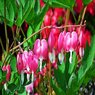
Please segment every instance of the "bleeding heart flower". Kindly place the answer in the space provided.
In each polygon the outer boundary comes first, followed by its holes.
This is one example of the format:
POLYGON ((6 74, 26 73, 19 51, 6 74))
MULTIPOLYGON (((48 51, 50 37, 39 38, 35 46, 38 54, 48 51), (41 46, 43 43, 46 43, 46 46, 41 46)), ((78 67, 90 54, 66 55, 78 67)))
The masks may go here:
POLYGON ((88 30, 84 31, 81 30, 79 37, 79 53, 80 57, 83 57, 84 53, 84 48, 86 47, 86 43, 87 41, 90 46, 90 43, 91 36, 90 32, 88 30))
POLYGON ((78 44, 78 37, 77 33, 73 31, 72 33, 68 32, 66 34, 64 38, 64 47, 65 51, 69 52, 69 51, 73 50, 71 51, 75 50, 78 44))
POLYGON ((50 50, 51 51, 52 51, 54 47, 56 42, 55 43, 55 38, 53 33, 51 31, 48 39, 48 42, 50 50))
POLYGON ((41 39, 37 39, 34 44, 34 53, 39 57, 37 58, 47 59, 48 55, 48 45, 46 40, 45 39, 39 40, 41 39))
POLYGON ((64 39, 66 32, 64 31, 60 33, 58 39, 58 50, 60 53, 63 49, 63 44, 65 40, 64 39))
POLYGON ((69 60, 71 64, 72 62, 72 52, 77 48, 78 42, 78 37, 77 33, 73 31, 72 33, 68 32, 66 34, 64 38, 64 48, 66 52, 70 52, 70 57, 69 60))
POLYGON ((32 94, 33 88, 33 83, 31 83, 27 85, 26 84, 25 88, 28 94, 29 95, 30 95, 31 92, 32 94))
POLYGON ((92 2, 88 4, 87 8, 87 12, 89 12, 93 17, 95 14, 95 4, 94 0, 92 2))
POLYGON ((10 80, 11 72, 11 68, 9 64, 8 65, 4 65, 2 68, 2 71, 7 71, 6 78, 7 82, 8 81, 10 80))
POLYGON ((75 11, 78 13, 80 13, 83 7, 83 5, 82 0, 76 0, 75 11))
POLYGON ((17 55, 17 66, 16 64, 18 72, 20 75, 23 70, 23 66, 24 68, 22 58, 22 54, 19 52, 17 55))
POLYGON ((28 65, 31 73, 33 71, 35 73, 38 67, 38 59, 36 55, 33 55, 32 60, 30 56, 29 61, 28 65))
POLYGON ((51 19, 49 15, 47 14, 46 13, 44 20, 44 24, 45 26, 49 26, 51 23, 51 19))
POLYGON ((52 49, 57 49, 58 39, 58 35, 59 37, 60 31, 57 29, 53 28, 50 33, 48 40, 49 47, 51 52, 54 50, 52 49))
POLYGON ((28 64, 29 60, 28 61, 29 55, 28 51, 24 51, 22 55, 23 67, 24 65, 23 69, 27 69, 28 68, 28 64))
POLYGON ((34 52, 36 56, 40 59, 40 72, 42 69, 42 63, 43 59, 47 59, 48 57, 48 45, 46 40, 45 39, 39 40, 41 39, 37 39, 34 44, 34 52))

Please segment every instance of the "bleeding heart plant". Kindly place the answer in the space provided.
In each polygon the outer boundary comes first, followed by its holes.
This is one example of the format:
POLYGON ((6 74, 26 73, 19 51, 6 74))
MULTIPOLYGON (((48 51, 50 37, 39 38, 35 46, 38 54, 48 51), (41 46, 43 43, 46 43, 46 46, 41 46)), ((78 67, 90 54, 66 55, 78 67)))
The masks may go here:
MULTIPOLYGON (((69 1, 63 0, 0 0, 0 8, 1 6, 0 13, 0 51, 3 53, 0 53, 0 95, 95 95, 94 88, 91 89, 91 86, 87 87, 87 85, 90 81, 94 81, 95 73, 95 28, 94 30, 95 22, 95 0, 67 0, 69 1), (86 89, 89 88, 89 90, 86 89)), ((94 87, 94 83, 93 85, 92 87, 94 87)))

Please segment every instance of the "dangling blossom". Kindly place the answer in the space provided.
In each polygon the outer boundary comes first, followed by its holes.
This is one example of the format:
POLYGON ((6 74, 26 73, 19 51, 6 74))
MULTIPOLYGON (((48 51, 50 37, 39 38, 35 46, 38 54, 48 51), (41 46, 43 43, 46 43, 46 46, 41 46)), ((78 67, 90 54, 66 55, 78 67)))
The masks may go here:
MULTIPOLYGON (((6 77, 6 81, 9 81, 10 80, 11 72, 11 68, 9 64, 7 65, 5 65, 2 67, 2 71, 7 71, 6 77)), ((8 88, 7 87, 7 83, 5 81, 4 85, 4 89, 7 90, 8 88)))
POLYGON ((55 61, 55 50, 54 49, 56 41, 54 36, 52 31, 51 33, 50 31, 49 39, 48 37, 48 42, 50 50, 49 55, 49 59, 51 62, 52 63, 56 62, 55 61))
POLYGON ((2 68, 2 71, 7 71, 6 78, 7 82, 8 81, 10 80, 11 72, 11 68, 9 64, 8 65, 4 65, 2 68))
POLYGON ((24 73, 27 73, 27 79, 29 82, 30 78, 30 74, 33 73, 33 76, 36 71, 38 67, 38 59, 36 55, 34 55, 32 51, 27 52, 29 51, 25 51, 21 54, 22 53, 18 53, 17 58, 17 69, 20 74, 21 74, 21 80, 23 85, 24 79, 24 73))
POLYGON ((64 48, 66 52, 70 52, 70 55, 69 62, 72 63, 72 52, 77 48, 78 42, 78 36, 76 32, 74 30, 73 32, 69 33, 71 32, 67 32, 64 38, 64 48))
POLYGON ((30 95, 30 93, 33 93, 33 83, 31 83, 25 86, 25 87, 27 94, 28 95, 30 95))
POLYGON ((61 64, 63 62, 64 58, 64 53, 63 55, 64 47, 63 45, 64 41, 64 37, 66 33, 65 31, 64 31, 60 33, 58 39, 58 49, 59 55, 58 53, 58 58, 61 64))
POLYGON ((89 46, 91 41, 90 42, 91 37, 90 39, 91 35, 90 32, 86 30, 85 31, 81 30, 79 36, 79 53, 80 57, 83 57, 84 53, 84 48, 86 47, 86 43, 88 43, 89 46))
POLYGON ((34 50, 33 50, 35 55, 39 58, 40 62, 40 72, 42 69, 42 61, 47 59, 48 57, 48 45, 46 40, 45 39, 39 40, 41 39, 37 39, 34 44, 34 50))

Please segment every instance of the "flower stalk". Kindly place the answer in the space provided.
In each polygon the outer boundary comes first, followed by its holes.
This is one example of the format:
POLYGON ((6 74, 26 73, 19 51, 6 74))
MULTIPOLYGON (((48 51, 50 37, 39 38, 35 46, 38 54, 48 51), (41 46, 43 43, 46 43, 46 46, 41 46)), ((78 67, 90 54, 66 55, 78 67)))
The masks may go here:
POLYGON ((9 44, 9 40, 7 31, 6 18, 6 0, 4 0, 4 18, 5 16, 4 22, 5 32, 6 44, 6 50, 8 53, 9 44))
MULTIPOLYGON (((35 35, 39 33, 43 30, 47 28, 56 28, 61 29, 69 27, 81 27, 79 26, 84 27, 85 27, 85 24, 81 25, 66 25, 58 27, 54 26, 46 26, 42 28, 36 32, 31 35, 26 39, 24 41, 19 44, 22 45, 31 38, 35 35)), ((10 52, 14 51, 15 49, 19 48, 19 45, 15 46, 14 48, 10 49, 10 52)))

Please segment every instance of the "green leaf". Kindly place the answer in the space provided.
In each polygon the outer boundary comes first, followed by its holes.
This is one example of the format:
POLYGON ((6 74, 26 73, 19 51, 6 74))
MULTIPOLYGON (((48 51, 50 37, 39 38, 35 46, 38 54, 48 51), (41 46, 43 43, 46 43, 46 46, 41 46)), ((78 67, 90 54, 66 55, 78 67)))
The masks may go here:
POLYGON ((25 0, 18 0, 18 1, 24 8, 25 4, 25 0))
POLYGON ((93 64, 89 70, 87 72, 85 76, 85 81, 84 79, 83 84, 87 85, 88 82, 95 77, 95 64, 93 62, 93 64))
POLYGON ((22 85, 21 84, 18 90, 19 95, 26 95, 25 87, 22 85))
POLYGON ((0 68, 0 83, 2 80, 2 70, 0 68))
POLYGON ((10 64, 12 71, 17 72, 16 65, 16 57, 14 56, 12 56, 10 60, 10 64))
MULTIPOLYGON (((2 16, 3 17, 4 17, 4 0, 0 0, 0 17, 1 15, 0 20, 2 16)), ((3 19, 4 18, 2 18, 2 19, 3 19)))
POLYGON ((69 65, 70 65, 69 61, 70 53, 66 53, 66 57, 65 68, 65 76, 66 80, 65 78, 66 82, 65 80, 67 86, 68 82, 70 76, 68 72, 69 70, 69 65))
POLYGON ((0 67, 4 64, 2 63, 4 62, 0 61, 0 67))
POLYGON ((92 0, 82 0, 84 5, 85 5, 85 6, 89 4, 92 0))
POLYGON ((75 0, 51 0, 52 3, 50 4, 52 4, 51 7, 56 7, 63 8, 67 8, 72 9, 75 3, 75 0))
POLYGON ((19 93, 19 95, 26 95, 26 92, 25 89, 23 93, 19 93))
POLYGON ((2 71, 2 80, 5 81, 6 79, 6 73, 8 73, 4 71, 3 73, 2 71))
POLYGON ((9 95, 9 92, 5 91, 4 87, 3 89, 2 87, 2 94, 0 95, 9 95))
POLYGON ((34 9, 37 15, 40 11, 40 0, 36 0, 34 9))
MULTIPOLYGON (((27 37, 31 36, 33 32, 33 30, 31 26, 30 25, 27 31, 27 37)), ((28 41, 30 47, 33 45, 33 41, 31 37, 28 41)))
POLYGON ((63 62, 58 68, 57 71, 55 68, 54 73, 54 75, 58 84, 59 87, 65 91, 66 89, 66 84, 65 71, 65 66, 63 62), (63 69, 62 70, 62 68, 63 68, 63 69), (62 84, 62 82, 63 82, 63 83, 62 84))
POLYGON ((8 89, 12 92, 16 91, 17 90, 17 86, 13 83, 12 83, 8 85, 8 89))
POLYGON ((22 24, 25 20, 26 18, 27 20, 27 18, 31 11, 31 14, 32 14, 31 10, 34 8, 35 0, 25 0, 22 2, 19 0, 21 3, 17 2, 19 3, 18 6, 18 13, 16 14, 18 14, 16 22, 17 26, 21 26, 22 24))
POLYGON ((22 16, 22 6, 19 6, 17 15, 16 24, 17 26, 21 26, 22 16))
POLYGON ((75 52, 73 52, 72 62, 73 63, 69 64, 69 69, 68 73, 70 74, 76 69, 77 63, 77 57, 75 52))
MULTIPOLYGON (((11 0, 9 1, 10 0, 6 0, 6 19, 7 25, 12 26, 14 22, 14 18, 15 16, 13 4, 11 0)), ((0 15, 3 21, 4 21, 5 17, 4 16, 4 0, 0 0, 0 7, 1 5, 0 11, 0 15)))
POLYGON ((52 78, 50 82, 51 84, 51 85, 54 90, 56 94, 57 95, 67 95, 65 93, 60 87, 56 86, 56 84, 52 78))
POLYGON ((86 47, 87 49, 84 54, 84 57, 82 61, 82 65, 81 65, 79 70, 78 73, 78 81, 81 86, 82 81, 83 83, 83 79, 84 79, 87 72, 89 70, 93 63, 93 61, 95 54, 95 33, 92 37, 91 44, 89 48, 86 47))
POLYGON ((38 28, 39 29, 45 15, 48 10, 49 6, 49 1, 48 1, 43 8, 42 8, 40 13, 34 17, 34 20, 32 26, 34 26, 33 28, 34 30, 37 26, 36 32, 38 28), (38 18, 38 19, 37 20, 37 18, 38 18))
MULTIPOLYGON (((29 48, 28 47, 29 45, 27 41, 23 44, 23 46, 24 50, 28 50, 29 48)), ((25 41, 25 38, 24 39, 25 41)))
POLYGON ((29 13, 26 19, 25 19, 28 24, 31 25, 32 22, 33 24, 33 19, 35 15, 34 9, 31 9, 30 14, 29 13))
POLYGON ((58 68, 63 74, 65 70, 65 63, 63 62, 62 64, 58 66, 58 68))
MULTIPOLYGON (((34 7, 35 3, 35 1, 31 0, 27 0, 29 1, 26 0, 26 4, 25 5, 23 11, 23 15, 22 24, 26 18, 27 18, 31 11, 34 7)), ((32 14, 32 13, 31 12, 31 14, 32 14)))
POLYGON ((7 0, 6 4, 7 3, 6 13, 6 17, 8 20, 8 22, 7 22, 9 26, 12 26, 14 23, 14 17, 15 17, 14 13, 14 9, 12 4, 11 1, 7 0))
POLYGON ((69 95, 75 95, 76 92, 78 88, 77 89, 78 85, 77 82, 78 80, 76 75, 74 74, 76 73, 72 73, 69 79, 68 84, 68 92, 67 90, 68 94, 69 95))

